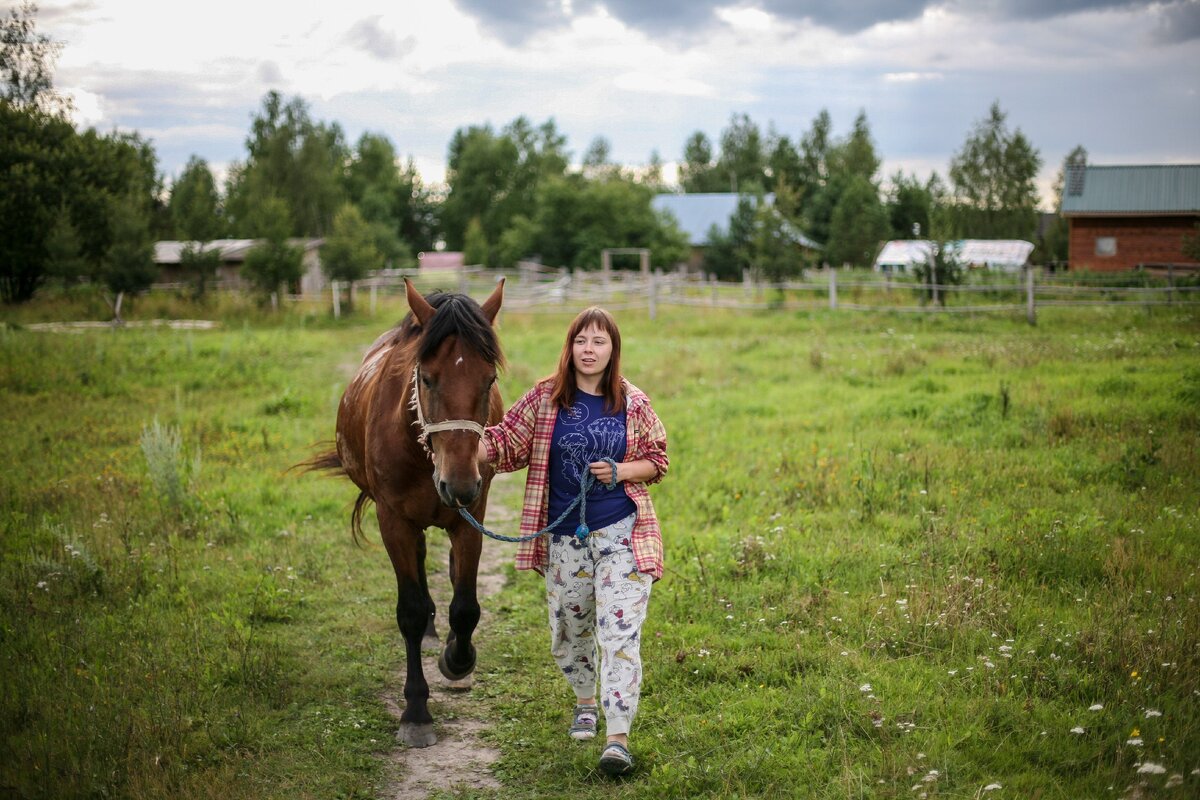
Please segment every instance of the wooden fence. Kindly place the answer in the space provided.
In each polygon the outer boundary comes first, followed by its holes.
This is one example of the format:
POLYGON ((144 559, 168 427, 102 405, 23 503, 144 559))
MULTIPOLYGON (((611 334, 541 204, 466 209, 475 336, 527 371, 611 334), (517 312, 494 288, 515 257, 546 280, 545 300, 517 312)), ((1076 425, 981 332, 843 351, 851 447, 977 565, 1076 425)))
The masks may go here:
MULTIPOLYGON (((693 273, 652 271, 569 272, 526 265, 523 269, 504 271, 473 268, 434 275, 416 273, 410 277, 422 292, 437 288, 485 295, 502 275, 506 280, 504 307, 508 309, 535 312, 559 312, 599 303, 612 310, 645 309, 652 319, 663 306, 688 306, 746 310, 783 309, 825 309, 844 311, 887 311, 907 313, 1008 313, 1024 315, 1031 324, 1036 322, 1037 308, 1126 304, 1140 306, 1200 304, 1200 284, 1141 287, 1093 285, 1071 281, 1070 276, 1043 277, 1034 269, 1019 273, 989 276, 988 281, 955 285, 921 283, 914 280, 857 272, 845 277, 836 269, 808 272, 798 280, 770 283, 753 280, 748 273, 741 282, 723 282, 693 273)), ((367 301, 373 313, 379 297, 403 293, 403 275, 378 275, 347 286, 335 284, 328 293, 335 315, 339 315, 343 297, 349 292, 356 306, 367 301)))

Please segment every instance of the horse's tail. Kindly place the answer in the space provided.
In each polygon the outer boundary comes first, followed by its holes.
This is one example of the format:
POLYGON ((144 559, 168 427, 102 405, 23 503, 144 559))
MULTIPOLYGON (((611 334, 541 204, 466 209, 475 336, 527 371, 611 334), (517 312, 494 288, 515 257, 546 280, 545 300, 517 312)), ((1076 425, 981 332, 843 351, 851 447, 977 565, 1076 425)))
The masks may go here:
POLYGON ((292 469, 299 469, 303 472, 325 471, 345 474, 344 466, 336 449, 320 453, 293 466, 292 469))
POLYGON ((365 512, 367 504, 373 500, 366 491, 360 491, 352 512, 351 521, 352 538, 356 545, 362 547, 366 547, 367 541, 362 532, 362 517, 365 512))
MULTIPOLYGON (((299 469, 303 472, 325 472, 343 475, 348 475, 336 449, 320 453, 293 466, 292 469, 299 469)), ((365 512, 367 504, 374 499, 365 491, 361 491, 355 502, 351 517, 351 523, 352 537, 356 545, 365 546, 367 541, 362 532, 362 518, 365 512)))

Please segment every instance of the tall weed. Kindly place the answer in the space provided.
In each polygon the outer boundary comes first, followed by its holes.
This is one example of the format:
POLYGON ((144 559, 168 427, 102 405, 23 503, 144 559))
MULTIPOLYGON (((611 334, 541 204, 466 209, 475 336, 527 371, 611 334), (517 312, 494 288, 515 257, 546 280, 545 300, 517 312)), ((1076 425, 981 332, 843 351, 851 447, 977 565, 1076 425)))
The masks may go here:
POLYGON ((151 424, 143 427, 140 439, 141 448, 145 458, 151 482, 164 508, 175 518, 184 518, 195 506, 192 490, 201 470, 200 449, 196 450, 190 462, 186 460, 181 435, 179 428, 161 425, 156 416, 151 424))

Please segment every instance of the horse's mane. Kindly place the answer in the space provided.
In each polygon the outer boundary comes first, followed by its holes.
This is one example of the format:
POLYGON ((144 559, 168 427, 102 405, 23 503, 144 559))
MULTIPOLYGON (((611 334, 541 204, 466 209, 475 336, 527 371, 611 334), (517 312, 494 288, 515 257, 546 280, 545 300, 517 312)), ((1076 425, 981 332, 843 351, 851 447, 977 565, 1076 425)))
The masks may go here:
POLYGON ((399 338, 407 347, 416 342, 416 358, 423 360, 431 356, 448 336, 457 335, 465 346, 469 347, 490 363, 502 367, 504 360, 498 338, 492 326, 484 316, 480 306, 472 298, 460 293, 436 291, 424 297, 436 311, 427 326, 422 327, 410 311, 400 323, 399 338))

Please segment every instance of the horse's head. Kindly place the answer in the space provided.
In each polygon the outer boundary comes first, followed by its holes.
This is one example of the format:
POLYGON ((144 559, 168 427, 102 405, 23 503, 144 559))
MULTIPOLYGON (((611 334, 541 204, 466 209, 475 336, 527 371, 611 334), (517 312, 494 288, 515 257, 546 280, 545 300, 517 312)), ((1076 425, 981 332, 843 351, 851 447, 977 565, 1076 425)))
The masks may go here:
POLYGON ((502 279, 482 306, 462 294, 435 294, 426 299, 406 280, 407 301, 421 332, 417 351, 412 394, 425 445, 434 458, 433 481, 439 497, 448 507, 470 506, 479 496, 482 484, 477 457, 477 448, 482 429, 488 422, 489 408, 498 370, 503 360, 493 325, 503 299, 502 279))

